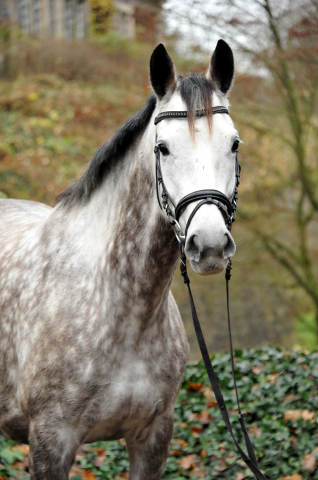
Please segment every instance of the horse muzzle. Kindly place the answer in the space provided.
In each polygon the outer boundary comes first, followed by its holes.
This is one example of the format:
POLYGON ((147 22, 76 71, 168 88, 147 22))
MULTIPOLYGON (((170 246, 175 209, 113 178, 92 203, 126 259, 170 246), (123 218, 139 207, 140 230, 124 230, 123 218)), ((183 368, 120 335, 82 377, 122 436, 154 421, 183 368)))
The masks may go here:
POLYGON ((207 275, 219 273, 225 268, 228 262, 233 256, 236 250, 236 246, 232 236, 229 230, 226 226, 222 214, 215 206, 206 204, 197 213, 194 220, 190 225, 187 232, 184 251, 194 271, 202 275, 207 275))

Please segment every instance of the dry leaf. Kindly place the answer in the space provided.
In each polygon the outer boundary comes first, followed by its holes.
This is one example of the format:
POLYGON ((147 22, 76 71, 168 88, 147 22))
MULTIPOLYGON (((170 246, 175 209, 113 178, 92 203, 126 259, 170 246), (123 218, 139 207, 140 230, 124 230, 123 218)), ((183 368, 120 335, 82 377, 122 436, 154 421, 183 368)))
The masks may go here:
POLYGON ((262 432, 261 428, 257 427, 251 427, 250 429, 249 427, 248 433, 255 436, 256 438, 260 438, 262 433, 262 432))
POLYGON ((215 397, 214 392, 210 389, 206 389, 203 391, 203 395, 208 399, 216 398, 215 397))
POLYGON ((170 455, 176 456, 181 454, 181 451, 179 450, 171 450, 170 453, 170 455))
POLYGON ((28 469, 29 465, 29 463, 28 458, 25 458, 25 460, 23 462, 19 461, 14 462, 13 466, 21 471, 26 471, 28 469))
POLYGON ((312 453, 308 454, 306 454, 301 462, 305 470, 306 470, 312 473, 314 471, 316 463, 316 456, 312 453))
POLYGON ((303 480, 303 476, 297 473, 294 473, 296 474, 286 476, 284 477, 279 478, 278 480, 303 480))
POLYGON ((235 480, 242 480, 246 479, 246 475, 244 473, 240 472, 238 472, 235 477, 235 480))
POLYGON ((125 472, 121 473, 118 477, 117 476, 118 480, 128 480, 129 478, 129 472, 125 472))
POLYGON ((300 398, 296 395, 292 394, 285 396, 283 400, 283 404, 286 405, 297 399, 298 399, 300 398))
POLYGON ((193 421, 191 422, 198 420, 198 414, 196 413, 191 413, 189 416, 189 421, 193 421))
POLYGON ((188 447, 188 442, 184 441, 186 440, 175 438, 177 439, 173 439, 171 442, 172 445, 179 445, 183 450, 187 445, 188 447))
POLYGON ((207 404, 210 408, 216 408, 218 405, 217 401, 215 401, 211 400, 213 401, 208 401, 207 404))
POLYGON ((96 467, 100 467, 105 461, 106 459, 106 455, 104 454, 102 455, 98 455, 94 460, 94 464, 96 467))
POLYGON ((274 384, 276 384, 277 379, 279 378, 280 374, 276 372, 277 373, 274 373, 268 376, 268 378, 267 383, 274 384))
POLYGON ((29 454, 29 445, 19 444, 20 445, 12 446, 11 445, 10 450, 14 451, 18 450, 22 451, 25 456, 28 456, 29 454))
MULTIPOLYGON (((265 366, 256 366, 252 367, 252 372, 256 375, 258 375, 263 371, 264 367, 265 366)), ((244 476, 243 478, 245 478, 244 476)))
POLYGON ((183 469, 188 470, 196 466, 197 459, 197 455, 195 454, 191 454, 187 456, 180 459, 178 463, 180 467, 185 468, 183 469))
POLYGON ((197 391, 202 389, 204 385, 203 383, 194 383, 190 381, 189 382, 189 386, 188 384, 187 390, 190 390, 197 391))
POLYGON ((200 453, 200 455, 202 458, 206 458, 207 457, 207 453, 205 449, 202 449, 200 453))
POLYGON ((290 421, 297 421, 300 417, 304 420, 309 420, 312 424, 315 420, 314 421, 315 413, 308 410, 286 410, 284 413, 284 420, 285 422, 290 421))
POLYGON ((205 430, 203 428, 195 426, 192 426, 191 429, 194 433, 195 432, 201 433, 205 430))
POLYGON ((211 422, 212 418, 209 413, 209 410, 204 410, 198 415, 198 419, 202 425, 207 425, 211 422))
POLYGON ((203 471, 198 467, 196 467, 191 471, 190 476, 195 476, 203 479, 207 477, 206 476, 204 472, 205 471, 203 471))
POLYGON ((73 475, 74 476, 81 474, 82 476, 82 471, 81 469, 77 467, 74 467, 70 470, 69 475, 70 479, 73 475))
POLYGON ((307 410, 303 410, 302 412, 302 416, 303 420, 308 420, 311 422, 309 423, 314 423, 315 419, 315 413, 311 411, 307 410))
POLYGON ((82 474, 82 480, 96 480, 96 479, 95 475, 91 472, 87 471, 83 471, 82 474))

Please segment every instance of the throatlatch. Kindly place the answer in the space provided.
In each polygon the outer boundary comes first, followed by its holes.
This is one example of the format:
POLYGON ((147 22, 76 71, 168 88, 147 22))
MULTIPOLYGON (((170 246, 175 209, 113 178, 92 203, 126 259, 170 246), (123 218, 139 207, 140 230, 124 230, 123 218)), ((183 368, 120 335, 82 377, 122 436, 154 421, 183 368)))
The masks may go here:
MULTIPOLYGON (((232 372, 238 409, 238 416, 248 454, 243 451, 235 438, 224 399, 217 380, 203 334, 196 310, 190 286, 190 280, 187 273, 186 258, 184 246, 189 226, 195 214, 201 206, 207 203, 216 204, 223 216, 226 226, 230 230, 233 222, 235 221, 238 195, 237 189, 239 185, 241 168, 239 164, 238 153, 236 152, 235 174, 236 178, 235 187, 231 199, 219 191, 210 189, 197 191, 189 194, 182 198, 176 206, 166 188, 161 170, 159 146, 156 141, 154 149, 156 157, 156 180, 157 196, 160 207, 164 209, 173 228, 179 244, 180 256, 180 271, 188 290, 193 322, 203 361, 223 419, 227 428, 242 459, 258 480, 268 480, 259 469, 254 449, 248 434, 244 419, 245 414, 241 410, 235 376, 234 360, 230 320, 229 297, 229 281, 231 277, 231 260, 228 261, 225 274, 228 324, 232 372), (179 219, 182 212, 187 205, 197 200, 201 200, 195 207, 188 219, 184 234, 179 223, 179 219), (159 191, 160 186, 162 201, 160 203, 159 191)), ((155 125, 166 118, 187 118, 187 111, 171 111, 160 113, 155 119, 155 125)), ((213 114, 220 113, 228 114, 228 110, 224 106, 213 107, 213 114)), ((206 115, 205 111, 199 109, 196 113, 196 118, 206 115)))

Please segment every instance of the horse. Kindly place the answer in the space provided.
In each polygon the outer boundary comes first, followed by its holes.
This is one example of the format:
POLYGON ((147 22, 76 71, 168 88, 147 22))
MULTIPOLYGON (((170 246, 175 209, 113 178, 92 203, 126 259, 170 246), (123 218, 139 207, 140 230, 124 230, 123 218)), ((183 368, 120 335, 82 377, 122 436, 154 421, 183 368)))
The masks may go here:
POLYGON ((29 465, 31 480, 66 480, 77 450, 82 443, 125 438, 130 460, 129 480, 157 480, 161 477, 168 454, 173 427, 174 406, 187 362, 189 346, 182 321, 170 289, 181 245, 194 271, 203 275, 218 273, 224 269, 237 249, 223 211, 235 187, 235 158, 239 137, 228 112, 228 95, 234 75, 233 52, 226 42, 219 40, 210 61, 206 74, 177 75, 173 62, 162 43, 155 49, 150 60, 150 81, 153 91, 143 108, 120 127, 111 139, 103 144, 92 159, 82 177, 60 194, 54 208, 33 201, 13 199, 0 199, 0 433, 14 441, 30 444, 29 465), (192 216, 194 206, 201 202, 199 198, 179 208, 178 221, 174 215, 176 203, 192 192, 212 188, 219 192, 219 201, 206 201, 192 216))

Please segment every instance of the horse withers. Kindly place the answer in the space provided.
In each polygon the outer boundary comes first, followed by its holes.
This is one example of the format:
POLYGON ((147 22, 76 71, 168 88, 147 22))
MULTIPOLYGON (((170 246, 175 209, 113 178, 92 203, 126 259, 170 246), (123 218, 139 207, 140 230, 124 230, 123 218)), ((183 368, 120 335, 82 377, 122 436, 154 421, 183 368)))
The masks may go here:
POLYGON ((125 438, 130 458, 129 480, 159 480, 166 461, 173 427, 173 409, 188 358, 188 344, 184 328, 170 289, 171 282, 178 260, 178 241, 184 243, 184 250, 194 270, 201 274, 219 273, 235 253, 235 245, 221 208, 213 201, 204 204, 192 215, 200 199, 184 205, 176 223, 173 219, 176 203, 192 192, 213 188, 222 197, 230 198, 235 187, 235 158, 238 142, 238 135, 228 114, 212 115, 216 106, 228 108, 227 94, 233 79, 233 55, 228 45, 220 39, 214 52, 206 75, 177 76, 173 62, 162 45, 157 46, 151 57, 150 76, 154 93, 143 108, 120 128, 96 153, 83 176, 59 196, 55 208, 30 201, 0 199, 0 432, 14 441, 30 444, 30 472, 32 480, 66 480, 77 449, 84 442, 125 438), (162 112, 172 112, 171 118, 166 117, 155 125, 154 120, 162 112), (187 115, 179 119, 172 114, 181 111, 187 115), (158 154, 160 162, 160 178, 158 178, 158 154))

